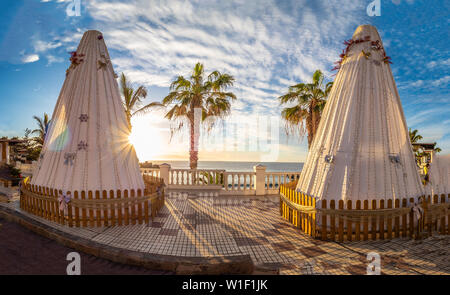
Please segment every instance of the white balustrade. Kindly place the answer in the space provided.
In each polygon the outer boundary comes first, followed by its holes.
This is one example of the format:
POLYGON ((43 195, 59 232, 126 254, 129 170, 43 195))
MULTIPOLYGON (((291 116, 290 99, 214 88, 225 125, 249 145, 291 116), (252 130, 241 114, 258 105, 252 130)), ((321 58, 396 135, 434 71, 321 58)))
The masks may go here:
POLYGON ((225 180, 224 185, 224 190, 227 191, 239 191, 254 190, 254 183, 253 179, 255 174, 254 172, 225 172, 224 175, 225 180))
POLYGON ((224 170, 202 169, 171 169, 169 172, 169 185, 180 186, 223 186, 224 178, 224 170))
POLYGON ((286 184, 290 182, 298 180, 301 172, 266 172, 265 181, 265 185, 266 189, 270 189, 271 190, 275 189, 278 190, 281 184, 286 184))
POLYGON ((216 189, 220 190, 219 194, 228 195, 254 195, 277 194, 279 190, 280 185, 295 181, 300 177, 300 172, 265 172, 266 167, 262 165, 255 166, 253 171, 243 172, 229 171, 214 169, 171 169, 170 165, 166 164, 162 164, 159 168, 141 168, 141 173, 149 175, 164 178, 165 182, 169 188, 180 189, 216 189))
POLYGON ((156 177, 160 177, 160 168, 140 168, 142 174, 146 174, 147 175, 156 177))

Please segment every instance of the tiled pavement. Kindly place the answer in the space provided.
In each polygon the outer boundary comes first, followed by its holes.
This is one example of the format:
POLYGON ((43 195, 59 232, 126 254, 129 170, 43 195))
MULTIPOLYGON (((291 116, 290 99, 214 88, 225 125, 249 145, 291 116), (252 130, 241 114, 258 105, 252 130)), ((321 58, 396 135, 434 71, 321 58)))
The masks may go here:
MULTIPOLYGON (((405 239, 396 239, 389 241, 372 241, 347 243, 325 242, 307 237, 279 217, 278 196, 252 197, 219 197, 178 194, 166 197, 166 205, 149 225, 133 225, 117 227, 87 228, 68 228, 31 215, 26 215, 65 232, 91 239, 97 242, 131 250, 167 255, 197 257, 227 256, 249 254, 256 265, 280 269, 280 274, 366 274, 367 263, 366 257, 369 252, 378 252, 381 257, 381 273, 386 274, 450 274, 450 236, 437 236, 420 241, 405 239)), ((8 206, 20 211, 17 201, 7 204, 0 202, 0 206, 8 206)))

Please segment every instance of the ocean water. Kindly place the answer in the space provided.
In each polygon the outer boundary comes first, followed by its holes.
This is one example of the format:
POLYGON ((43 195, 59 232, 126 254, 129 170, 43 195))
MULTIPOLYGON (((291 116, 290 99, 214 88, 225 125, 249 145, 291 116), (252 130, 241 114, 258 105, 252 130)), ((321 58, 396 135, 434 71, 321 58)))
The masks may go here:
MULTIPOLYGON (((284 162, 242 162, 220 161, 198 161, 198 169, 223 169, 227 171, 233 171, 240 172, 253 171, 253 166, 261 164, 267 167, 266 170, 268 172, 297 172, 302 170, 303 163, 284 162)), ((150 161, 154 164, 159 164, 166 163, 171 165, 171 168, 178 169, 189 169, 189 161, 150 161)))

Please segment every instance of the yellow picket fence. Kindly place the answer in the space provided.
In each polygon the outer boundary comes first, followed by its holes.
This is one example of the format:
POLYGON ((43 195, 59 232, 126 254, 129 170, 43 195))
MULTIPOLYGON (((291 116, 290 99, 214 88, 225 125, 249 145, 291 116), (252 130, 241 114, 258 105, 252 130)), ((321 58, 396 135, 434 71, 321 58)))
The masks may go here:
POLYGON ((155 177, 144 177, 145 191, 140 190, 94 191, 81 191, 65 192, 69 202, 62 201, 63 191, 27 184, 21 184, 20 208, 25 211, 32 214, 54 222, 72 227, 94 227, 136 224, 149 223, 150 219, 153 219, 164 204, 164 185, 163 180, 155 177))
POLYGON ((337 202, 324 200, 317 204, 315 198, 294 190, 297 184, 293 182, 286 185, 280 185, 280 213, 282 217, 306 234, 318 239, 343 242, 348 241, 379 240, 406 237, 419 239, 436 233, 444 235, 450 234, 450 195, 432 196, 422 197, 421 207, 424 212, 417 216, 412 208, 414 204, 414 199, 408 199, 360 201, 353 202, 350 200, 345 203, 342 199, 337 202))

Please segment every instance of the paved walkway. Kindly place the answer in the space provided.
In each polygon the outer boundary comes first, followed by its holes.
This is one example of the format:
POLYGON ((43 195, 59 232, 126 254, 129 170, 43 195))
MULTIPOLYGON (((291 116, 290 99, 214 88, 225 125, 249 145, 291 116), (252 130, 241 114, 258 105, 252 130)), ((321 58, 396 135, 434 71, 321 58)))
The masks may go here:
MULTIPOLYGON (((66 260, 68 253, 73 252, 73 249, 63 246, 56 242, 47 238, 41 236, 13 222, 9 222, 0 218, 0 275, 65 275, 67 266, 70 263, 66 260)), ((139 275, 172 274, 169 272, 151 270, 141 267, 116 263, 87 254, 80 253, 81 259, 81 273, 84 275, 139 275)))
MULTIPOLYGON (((380 254, 382 263, 381 270, 383 274, 450 274, 450 236, 437 236, 421 241, 398 239, 387 241, 340 243, 315 240, 301 233, 279 217, 278 196, 252 197, 216 197, 184 195, 166 196, 166 204, 151 224, 95 228, 68 228, 31 215, 34 219, 63 231, 108 245, 143 252, 177 256, 198 257, 228 256, 249 254, 256 265, 280 269, 280 274, 366 274, 367 261, 366 257, 369 252, 376 252, 380 254)), ((18 201, 5 205, 18 211, 18 201)))

